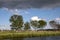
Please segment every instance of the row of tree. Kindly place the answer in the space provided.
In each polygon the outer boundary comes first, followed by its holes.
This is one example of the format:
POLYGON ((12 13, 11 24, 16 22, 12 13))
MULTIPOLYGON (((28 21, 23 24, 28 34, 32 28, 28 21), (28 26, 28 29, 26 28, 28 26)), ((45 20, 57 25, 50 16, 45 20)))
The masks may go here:
MULTIPOLYGON (((35 21, 31 20, 29 21, 31 22, 25 22, 24 24, 23 17, 20 15, 12 15, 10 19, 11 24, 10 27, 11 25, 11 30, 21 30, 21 28, 24 28, 24 30, 29 30, 31 26, 34 27, 40 28, 46 26, 47 24, 47 22, 43 20, 38 20, 40 21, 34 20, 35 21)), ((59 25, 56 21, 52 20, 54 21, 50 21, 49 24, 53 27, 60 28, 60 23, 59 25)))

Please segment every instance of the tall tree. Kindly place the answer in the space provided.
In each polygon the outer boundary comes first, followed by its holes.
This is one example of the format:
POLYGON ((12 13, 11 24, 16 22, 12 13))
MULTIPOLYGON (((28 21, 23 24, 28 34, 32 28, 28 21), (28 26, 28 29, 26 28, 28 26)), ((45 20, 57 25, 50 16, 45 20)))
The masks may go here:
POLYGON ((30 24, 31 23, 27 22, 24 24, 25 28, 23 29, 28 30, 30 29, 30 24))
POLYGON ((39 28, 43 27, 47 25, 47 22, 43 20, 39 20, 38 23, 38 28, 39 28))
POLYGON ((59 23, 56 21, 53 20, 48 23, 52 26, 50 27, 52 27, 56 29, 56 28, 59 29, 60 29, 60 23, 59 23))
POLYGON ((17 29, 18 30, 19 28, 20 30, 23 25, 23 17, 20 15, 13 15, 13 17, 12 15, 10 19, 11 25, 10 24, 11 28, 12 29, 14 29, 12 30, 17 29))

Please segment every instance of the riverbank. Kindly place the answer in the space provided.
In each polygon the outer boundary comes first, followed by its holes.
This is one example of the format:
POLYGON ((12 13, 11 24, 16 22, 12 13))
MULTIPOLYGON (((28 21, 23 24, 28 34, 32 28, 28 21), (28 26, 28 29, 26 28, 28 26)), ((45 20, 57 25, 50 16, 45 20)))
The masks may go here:
POLYGON ((17 32, 13 31, 2 31, 4 32, 0 32, 0 39, 3 38, 1 39, 8 38, 19 38, 32 37, 36 37, 49 36, 60 36, 60 31, 21 31, 17 32))

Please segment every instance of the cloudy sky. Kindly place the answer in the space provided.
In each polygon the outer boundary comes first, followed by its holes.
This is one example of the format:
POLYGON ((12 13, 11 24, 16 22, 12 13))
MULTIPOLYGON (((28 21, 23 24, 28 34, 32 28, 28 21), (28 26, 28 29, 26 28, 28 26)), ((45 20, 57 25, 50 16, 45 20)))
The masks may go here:
MULTIPOLYGON (((9 29, 10 27, 7 27, 10 24, 9 19, 13 14, 22 15, 24 20, 26 22, 26 21, 30 21, 30 19, 34 18, 33 19, 38 19, 39 20, 39 19, 43 19, 46 20, 48 22, 49 20, 58 19, 60 18, 60 0, 0 0, 0 25, 1 27, 0 27, 1 29, 9 29), (5 25, 7 26, 5 28, 3 27, 5 25), (3 26, 2 25, 3 25, 3 26)), ((46 28, 50 28, 50 27, 46 27, 46 28)))

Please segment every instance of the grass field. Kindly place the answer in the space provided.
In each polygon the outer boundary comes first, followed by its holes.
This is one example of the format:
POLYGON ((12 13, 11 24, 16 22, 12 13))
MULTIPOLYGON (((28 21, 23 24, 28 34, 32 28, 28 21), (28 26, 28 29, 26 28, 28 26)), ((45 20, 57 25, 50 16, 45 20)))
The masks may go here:
POLYGON ((36 37, 49 36, 60 36, 60 31, 22 31, 18 32, 12 31, 2 31, 4 32, 0 32, 0 38, 19 38, 32 37, 36 37))

